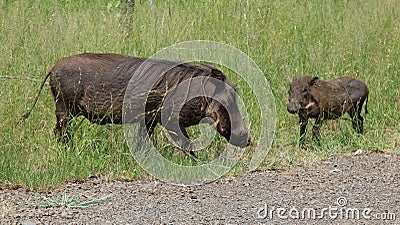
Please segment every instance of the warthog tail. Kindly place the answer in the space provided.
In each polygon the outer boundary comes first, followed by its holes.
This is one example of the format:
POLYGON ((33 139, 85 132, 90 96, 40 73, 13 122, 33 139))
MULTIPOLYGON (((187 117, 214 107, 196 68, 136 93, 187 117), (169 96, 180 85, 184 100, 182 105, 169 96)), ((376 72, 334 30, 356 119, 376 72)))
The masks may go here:
POLYGON ((41 85, 39 89, 39 90, 36 95, 33 103, 31 107, 28 111, 28 112, 23 115, 20 121, 20 122, 24 122, 29 116, 31 113, 37 102, 44 85, 45 85, 46 81, 50 75, 51 73, 50 71, 46 76, 41 83, 41 85))

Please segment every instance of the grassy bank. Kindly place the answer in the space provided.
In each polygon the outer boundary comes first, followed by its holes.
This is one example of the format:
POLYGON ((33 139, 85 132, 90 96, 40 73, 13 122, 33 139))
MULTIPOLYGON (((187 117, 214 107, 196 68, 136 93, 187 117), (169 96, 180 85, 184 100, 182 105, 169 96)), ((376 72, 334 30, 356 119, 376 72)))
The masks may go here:
MULTIPOLYGON (((337 153, 349 153, 356 150, 400 153, 400 74, 400 2, 394 0, 347 1, 209 1, 136 1, 134 6, 120 1, 41 1, 0 1, 0 23, 0 66, 1 76, 28 77, 42 79, 48 70, 62 57, 85 52, 109 52, 148 57, 160 49, 179 42, 202 39, 222 42, 239 48, 256 62, 270 83, 275 99, 277 118, 276 132, 273 145, 261 169, 271 169, 294 164, 299 160, 311 163, 337 153), (285 104, 289 82, 293 75, 313 75, 326 79, 342 76, 354 76, 366 82, 370 88, 369 113, 365 117, 365 135, 358 135, 353 131, 348 117, 324 124, 321 131, 323 136, 321 146, 315 146, 310 141, 308 151, 297 148, 298 134, 298 117, 287 113, 285 104)), ((135 179, 146 175, 135 162, 126 146, 121 126, 115 125, 98 126, 78 117, 74 122, 74 139, 67 149, 56 143, 53 132, 55 122, 54 105, 49 88, 45 88, 30 118, 22 125, 17 125, 19 118, 30 106, 39 86, 38 82, 0 79, 0 185, 20 185, 35 189, 45 189, 68 180, 80 179, 95 174, 126 179, 135 179)), ((164 137, 158 137, 160 146, 167 146, 164 153, 179 161, 186 156, 170 148, 164 137)), ((252 124, 252 135, 256 137, 260 128, 257 123, 258 108, 247 106, 252 124)), ((254 97, 244 84, 238 84, 232 74, 228 73, 243 99, 250 99, 254 97)), ((209 155, 214 155, 220 139, 201 156, 206 160, 209 155)), ((237 169, 244 168, 247 162, 244 158, 237 169)), ((311 134, 305 138, 311 140, 311 134)))

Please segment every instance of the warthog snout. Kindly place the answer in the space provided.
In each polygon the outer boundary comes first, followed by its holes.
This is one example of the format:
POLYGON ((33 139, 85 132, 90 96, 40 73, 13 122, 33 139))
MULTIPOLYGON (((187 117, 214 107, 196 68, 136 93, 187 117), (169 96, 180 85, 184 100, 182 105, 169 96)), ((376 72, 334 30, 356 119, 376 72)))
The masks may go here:
POLYGON ((294 102, 293 104, 294 100, 295 99, 290 99, 292 100, 288 100, 286 107, 287 105, 287 111, 292 114, 296 114, 298 111, 300 107, 300 106, 295 104, 294 102))
POLYGON ((229 141, 230 144, 240 147, 246 147, 250 145, 251 143, 251 141, 248 135, 247 131, 242 131, 240 135, 241 136, 233 136, 229 141))

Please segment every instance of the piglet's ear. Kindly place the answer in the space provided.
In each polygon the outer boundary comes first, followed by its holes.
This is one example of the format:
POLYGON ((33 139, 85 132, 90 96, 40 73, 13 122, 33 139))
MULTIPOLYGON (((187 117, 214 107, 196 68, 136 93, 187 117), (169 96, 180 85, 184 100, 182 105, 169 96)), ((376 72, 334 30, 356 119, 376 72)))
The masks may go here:
POLYGON ((319 78, 318 77, 314 77, 310 80, 309 84, 310 86, 314 85, 319 78))

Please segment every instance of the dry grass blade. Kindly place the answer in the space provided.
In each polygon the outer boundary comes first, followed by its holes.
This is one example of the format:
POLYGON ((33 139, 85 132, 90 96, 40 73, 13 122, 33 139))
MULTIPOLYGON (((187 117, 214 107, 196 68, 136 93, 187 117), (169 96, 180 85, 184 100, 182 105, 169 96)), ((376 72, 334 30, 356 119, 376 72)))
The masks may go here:
POLYGON ((56 207, 77 208, 88 208, 96 204, 100 203, 114 195, 112 193, 108 195, 98 198, 88 197, 84 196, 80 197, 78 195, 68 196, 66 192, 64 192, 61 196, 57 195, 55 195, 49 198, 47 197, 39 196, 39 200, 35 201, 31 201, 27 203, 33 206, 35 206, 48 208, 49 207, 56 207))

